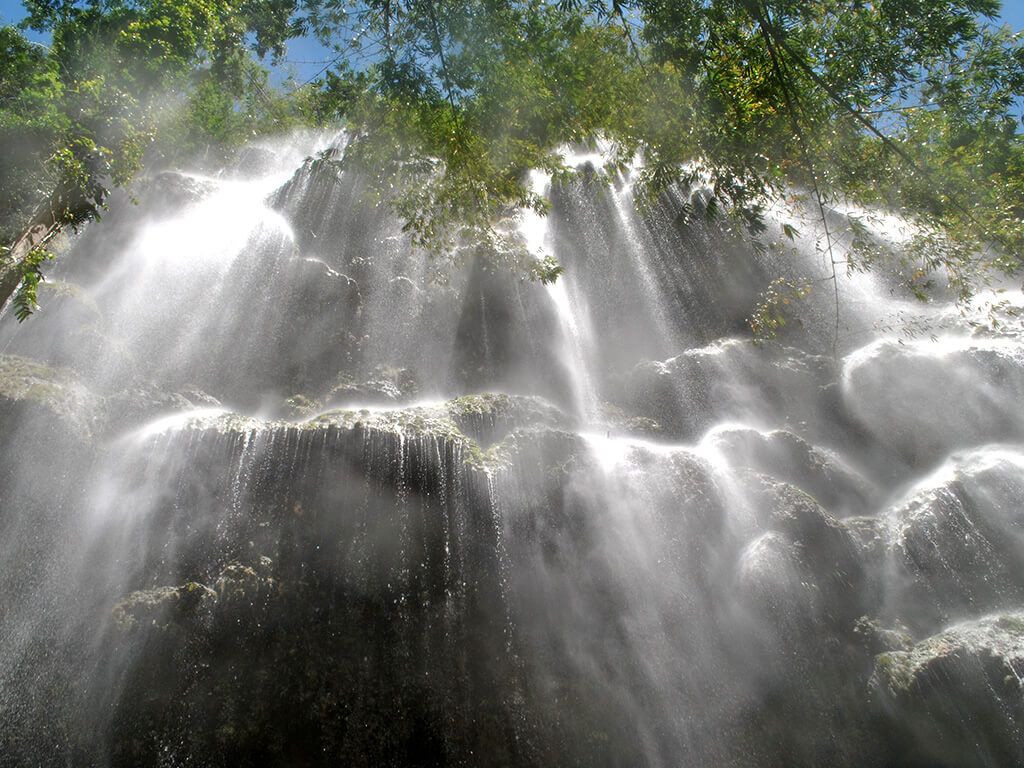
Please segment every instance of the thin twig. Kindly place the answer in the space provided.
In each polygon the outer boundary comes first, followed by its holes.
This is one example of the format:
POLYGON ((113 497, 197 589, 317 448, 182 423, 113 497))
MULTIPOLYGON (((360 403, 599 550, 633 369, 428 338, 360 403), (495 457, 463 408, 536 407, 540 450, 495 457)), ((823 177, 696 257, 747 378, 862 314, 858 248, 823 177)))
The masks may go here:
POLYGON ((804 134, 800 127, 794 100, 798 101, 796 95, 790 92, 789 84, 774 46, 763 24, 759 24, 772 64, 781 87, 783 96, 794 132, 798 139, 804 159, 811 177, 814 194, 825 235, 827 251, 831 268, 831 279, 834 290, 834 328, 832 350, 834 358, 838 359, 838 347, 840 324, 840 303, 837 266, 833 248, 832 237, 817 176, 804 134))

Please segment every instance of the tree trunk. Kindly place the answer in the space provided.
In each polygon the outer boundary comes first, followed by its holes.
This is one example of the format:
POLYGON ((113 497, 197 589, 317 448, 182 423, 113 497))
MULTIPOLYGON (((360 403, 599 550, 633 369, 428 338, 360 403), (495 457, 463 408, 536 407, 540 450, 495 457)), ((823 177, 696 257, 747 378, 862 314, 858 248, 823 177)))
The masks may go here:
POLYGON ((66 189, 59 188, 37 206, 29 223, 15 241, 8 252, 0 256, 0 308, 6 305, 22 281, 22 265, 32 251, 43 247, 66 226, 74 226, 96 215, 96 207, 78 190, 71 190, 70 195, 66 189))

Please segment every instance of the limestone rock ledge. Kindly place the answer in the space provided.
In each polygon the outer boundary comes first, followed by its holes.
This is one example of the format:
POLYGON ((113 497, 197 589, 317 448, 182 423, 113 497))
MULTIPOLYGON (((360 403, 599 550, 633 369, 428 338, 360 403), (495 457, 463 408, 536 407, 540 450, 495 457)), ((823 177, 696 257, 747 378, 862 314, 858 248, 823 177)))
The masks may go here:
POLYGON ((891 719, 893 727, 907 736, 905 743, 914 744, 914 753, 907 756, 904 764, 942 766, 1001 766, 1024 765, 1024 611, 992 615, 954 626, 921 641, 908 650, 899 650, 877 655, 870 687, 876 702, 891 719))

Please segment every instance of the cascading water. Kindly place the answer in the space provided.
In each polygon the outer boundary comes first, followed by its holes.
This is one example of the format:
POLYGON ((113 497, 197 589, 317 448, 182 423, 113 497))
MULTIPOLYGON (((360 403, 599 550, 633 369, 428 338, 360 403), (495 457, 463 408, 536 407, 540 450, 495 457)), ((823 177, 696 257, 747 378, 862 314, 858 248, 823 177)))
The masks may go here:
POLYGON ((235 167, 213 176, 165 172, 137 184, 138 207, 122 203, 70 242, 42 288, 43 311, 24 324, 0 316, 0 765, 477 765, 541 766, 1024 765, 1024 446, 1024 346, 1018 329, 978 332, 941 305, 913 308, 878 276, 841 276, 838 340, 829 259, 806 240, 789 255, 759 255, 686 212, 678 190, 638 214, 628 177, 605 185, 582 154, 580 182, 533 181, 553 202, 549 218, 522 217, 523 240, 555 254, 567 272, 555 287, 525 282, 478 259, 439 283, 387 213, 364 202, 361 179, 329 162, 345 140, 309 136, 245 150, 235 167), (780 344, 753 345, 744 335, 745 321, 767 283, 779 275, 811 280, 815 291, 799 305, 806 327, 780 344), (943 329, 931 340, 871 327, 896 311, 943 329))

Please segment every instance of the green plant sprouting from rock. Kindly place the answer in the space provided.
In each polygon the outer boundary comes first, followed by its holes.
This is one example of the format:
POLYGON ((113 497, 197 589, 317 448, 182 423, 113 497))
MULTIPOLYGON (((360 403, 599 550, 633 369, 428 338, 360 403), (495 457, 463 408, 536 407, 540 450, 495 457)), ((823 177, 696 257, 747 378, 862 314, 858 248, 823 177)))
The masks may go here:
POLYGON ((16 318, 19 322, 23 322, 35 311, 39 308, 38 301, 38 289, 40 282, 45 279, 40 268, 44 262, 54 258, 54 254, 37 247, 29 252, 28 256, 22 261, 20 268, 22 280, 12 300, 16 318))

